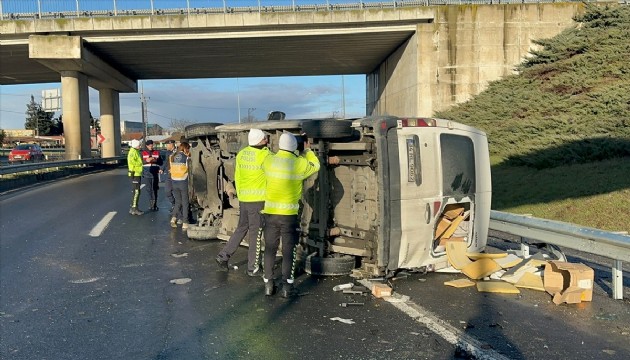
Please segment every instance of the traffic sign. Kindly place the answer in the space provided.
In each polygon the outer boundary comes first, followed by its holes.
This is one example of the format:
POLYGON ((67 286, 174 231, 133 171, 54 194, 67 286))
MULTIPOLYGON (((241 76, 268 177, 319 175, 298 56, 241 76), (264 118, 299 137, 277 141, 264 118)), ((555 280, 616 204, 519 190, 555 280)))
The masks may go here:
POLYGON ((101 144, 104 142, 105 142, 106 138, 101 134, 96 135, 98 136, 98 143, 101 144))

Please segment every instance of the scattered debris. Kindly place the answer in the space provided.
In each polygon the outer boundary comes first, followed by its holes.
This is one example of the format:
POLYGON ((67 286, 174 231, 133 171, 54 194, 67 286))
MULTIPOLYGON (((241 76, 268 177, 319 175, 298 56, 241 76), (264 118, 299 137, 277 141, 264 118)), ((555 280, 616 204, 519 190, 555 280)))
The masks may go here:
POLYGON ((376 298, 380 298, 393 295, 392 294, 392 288, 389 286, 385 284, 373 284, 372 289, 372 293, 376 298))
POLYGON ((342 292, 343 294, 360 295, 366 295, 366 292, 358 290, 343 290, 342 292))
POLYGON ((332 317, 334 318, 329 318, 333 321, 338 321, 347 324, 354 324, 355 322, 351 319, 346 319, 338 317, 332 317))
POLYGON ((362 302, 360 303, 344 303, 346 302, 340 304, 341 307, 358 306, 362 306, 366 304, 362 302))
POLYGON ((521 291, 513 285, 506 282, 500 281, 482 281, 477 283, 477 287, 478 291, 483 292, 502 293, 517 294, 521 291))
POLYGON ((187 257, 188 255, 188 253, 174 253, 172 254, 171 255, 171 256, 176 258, 187 257))
POLYGON ((545 267, 544 274, 544 287, 547 292, 553 296, 553 302, 557 305, 565 302, 569 304, 579 303, 583 301, 591 301, 593 288, 594 272, 590 267, 580 263, 571 263, 560 261, 548 261, 545 267))
POLYGON ((514 286, 521 288, 526 288, 541 291, 545 291, 542 277, 540 273, 536 273, 526 272, 518 281, 514 286))
MULTIPOLYGON (((512 252, 492 254, 480 253, 466 253, 467 243, 457 238, 443 239, 450 267, 442 270, 441 272, 457 272, 465 274, 469 279, 460 279, 444 282, 445 286, 459 287, 467 287, 475 284, 474 280, 488 280, 476 282, 478 291, 485 292, 519 294, 519 288, 526 288, 541 291, 546 291, 553 296, 554 304, 566 303, 571 304, 592 300, 594 273, 593 269, 581 263, 569 263, 565 261, 549 260, 540 252, 530 256, 519 256, 512 252)), ((449 225, 446 218, 445 225, 449 225)))
POLYGON ((501 269, 501 267, 492 259, 481 259, 467 265, 461 269, 463 273, 472 279, 481 279, 501 269))
POLYGON ((188 283, 192 281, 192 279, 188 278, 180 278, 171 280, 170 279, 170 283, 180 285, 188 283))
POLYGON ((446 249, 447 257, 449 262, 455 269, 460 270, 473 262, 466 255, 467 242, 458 241, 448 241, 446 244, 446 249))
POLYGON ((473 260, 476 260, 484 258, 497 259, 504 258, 508 256, 508 254, 506 253, 466 253, 467 257, 468 257, 473 260))
POLYGON ((444 285, 460 288, 474 286, 475 284, 476 283, 468 279, 455 279, 457 280, 453 280, 444 282, 444 285))
POLYGON ((352 283, 345 283, 347 284, 343 284, 337 285, 333 287, 333 291, 340 291, 350 289, 355 285, 352 283))
POLYGON ((506 256, 501 258, 495 259, 494 260, 501 268, 506 269, 513 267, 517 265, 523 261, 524 259, 519 257, 514 254, 510 254, 506 256))
POLYGON ((238 266, 236 265, 234 265, 233 268, 234 270, 238 270, 238 266))

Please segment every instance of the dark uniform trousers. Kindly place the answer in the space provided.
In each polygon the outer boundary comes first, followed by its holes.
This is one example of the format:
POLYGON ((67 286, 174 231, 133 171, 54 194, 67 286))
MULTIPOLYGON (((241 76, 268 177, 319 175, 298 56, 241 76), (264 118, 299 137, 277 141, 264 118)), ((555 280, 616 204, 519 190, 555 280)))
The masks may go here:
POLYGON ((299 224, 297 215, 280 215, 266 214, 264 219, 265 221, 264 233, 265 241, 264 266, 264 275, 265 279, 272 279, 273 275, 273 269, 275 258, 280 242, 280 238, 282 238, 282 278, 283 282, 293 282, 295 274, 296 262, 296 254, 299 237, 299 224))
POLYGON ((248 253, 248 271, 255 271, 259 265, 257 260, 260 253, 262 244, 258 243, 259 232, 263 224, 263 216, 261 212, 264 206, 264 201, 259 202, 240 202, 239 207, 240 213, 238 225, 234 232, 223 249, 219 252, 218 257, 223 260, 227 261, 236 251, 242 240, 248 235, 248 242, 249 246, 248 253))
POLYGON ((147 193, 148 193, 151 206, 154 204, 153 202, 157 201, 157 197, 159 186, 159 166, 143 166, 143 181, 147 189, 147 193))

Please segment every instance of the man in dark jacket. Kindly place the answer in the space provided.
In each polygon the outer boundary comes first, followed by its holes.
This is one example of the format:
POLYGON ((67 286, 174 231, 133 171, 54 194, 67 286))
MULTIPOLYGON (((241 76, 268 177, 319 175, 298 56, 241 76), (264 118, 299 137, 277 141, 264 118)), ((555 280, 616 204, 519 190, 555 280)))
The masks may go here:
POLYGON ((154 145, 153 140, 146 140, 145 147, 141 152, 143 164, 143 180, 148 191, 150 203, 149 210, 154 211, 158 211, 157 202, 157 195, 159 187, 159 173, 160 167, 163 163, 159 151, 153 149, 154 145))

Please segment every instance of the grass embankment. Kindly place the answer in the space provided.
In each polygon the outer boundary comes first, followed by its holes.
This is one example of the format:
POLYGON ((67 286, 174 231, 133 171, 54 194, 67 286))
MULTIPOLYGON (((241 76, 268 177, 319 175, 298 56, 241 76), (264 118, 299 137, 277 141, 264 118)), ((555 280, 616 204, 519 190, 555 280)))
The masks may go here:
POLYGON ((493 163, 493 209, 574 223, 586 226, 615 231, 630 231, 630 96, 630 6, 589 7, 585 15, 575 19, 578 24, 551 39, 537 41, 541 48, 519 67, 517 74, 490 84, 487 90, 468 102, 436 114, 437 117, 448 118, 483 129, 488 135, 493 163))

